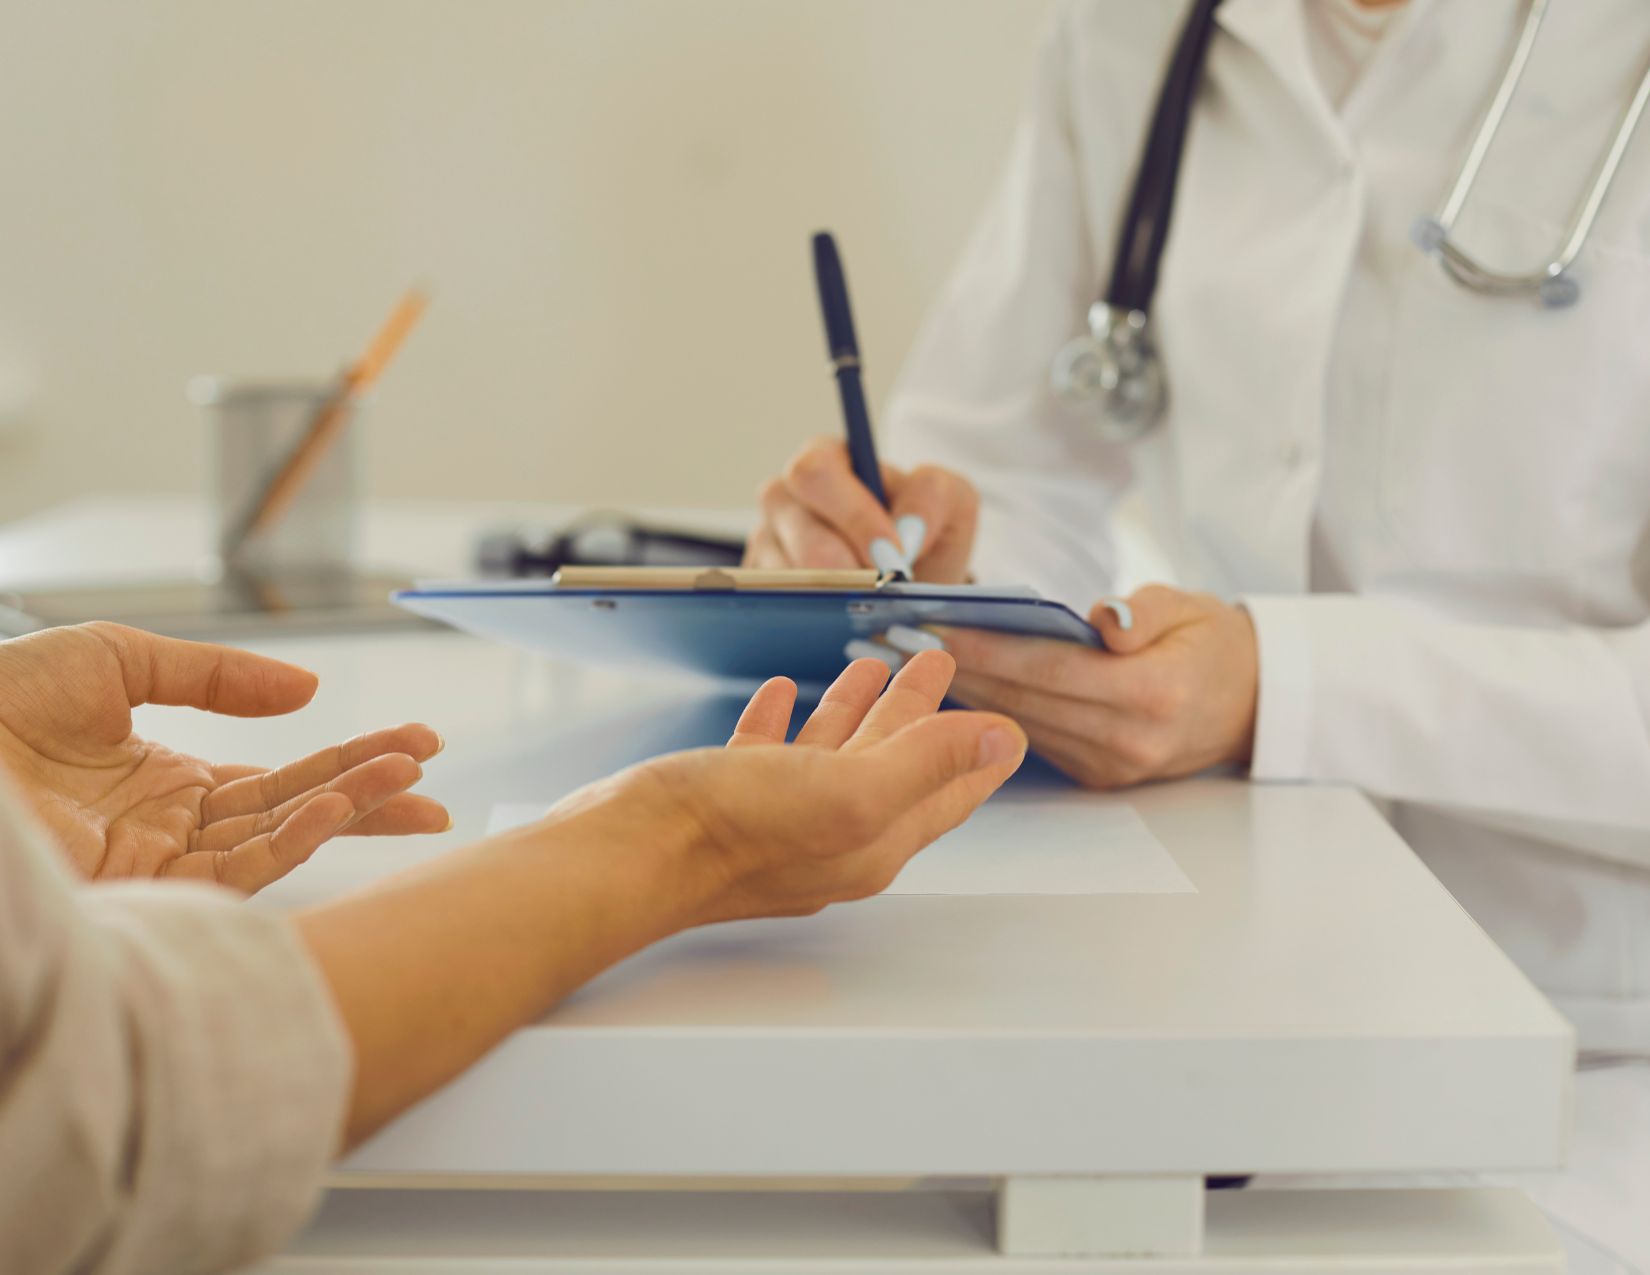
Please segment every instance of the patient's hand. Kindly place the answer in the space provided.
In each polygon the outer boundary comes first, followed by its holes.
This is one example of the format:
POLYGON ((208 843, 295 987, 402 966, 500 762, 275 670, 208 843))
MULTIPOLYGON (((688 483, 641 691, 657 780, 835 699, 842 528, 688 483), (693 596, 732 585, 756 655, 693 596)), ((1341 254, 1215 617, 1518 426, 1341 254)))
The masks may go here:
POLYGON ((797 689, 783 678, 768 682, 751 700, 727 749, 680 753, 644 764, 574 797, 550 819, 588 813, 612 822, 612 846, 656 844, 671 829, 684 849, 673 861, 682 875, 658 882, 658 889, 677 889, 694 902, 688 924, 758 916, 811 914, 832 903, 881 893, 916 852, 964 820, 1017 769, 1025 753, 1025 734, 1009 719, 989 713, 937 712, 956 666, 949 655, 937 651, 916 655, 887 687, 888 667, 878 660, 858 660, 841 675, 791 745, 784 744, 797 689))
POLYGON ((1012 773, 1024 755, 1025 737, 1010 720, 981 712, 937 712, 954 664, 942 651, 914 657, 879 700, 889 671, 880 661, 860 661, 845 671, 792 745, 783 743, 796 696, 793 684, 777 679, 755 694, 728 749, 708 749, 657 758, 571 795, 536 824, 511 830, 299 915, 299 931, 326 979, 355 1049, 355 1085, 344 1134, 351 1146, 601 971, 684 927, 744 917, 802 914, 881 891, 919 848, 962 820, 1012 773))
POLYGON ((212 763, 170 751, 133 734, 130 708, 144 703, 183 705, 235 716, 277 716, 305 706, 316 691, 316 678, 304 670, 244 651, 165 638, 110 623, 44 631, 0 644, 0 760, 82 873, 89 877, 171 877, 217 881, 249 893, 281 877, 338 833, 394 834, 442 831, 450 821, 440 803, 406 792, 421 777, 420 763, 440 750, 440 738, 425 725, 407 725, 374 732, 274 770, 212 763))

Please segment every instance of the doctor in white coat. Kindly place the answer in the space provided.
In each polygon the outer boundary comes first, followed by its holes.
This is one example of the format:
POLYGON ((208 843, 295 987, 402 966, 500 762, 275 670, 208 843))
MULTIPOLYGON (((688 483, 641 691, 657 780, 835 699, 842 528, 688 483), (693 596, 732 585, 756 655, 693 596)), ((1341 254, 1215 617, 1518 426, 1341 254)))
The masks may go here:
MULTIPOLYGON (((1071 406, 1051 391, 1050 360, 1077 334, 1105 284, 1142 141, 1185 4, 1074 0, 1057 7, 1005 175, 907 363, 887 412, 890 513, 852 479, 840 444, 816 443, 765 488, 753 565, 854 565, 901 545, 921 578, 1025 581, 1092 614, 1113 654, 974 633, 948 634, 964 702, 1013 713, 1041 752, 1082 781, 1106 787, 1234 762, 1259 780, 1353 783, 1384 803, 1396 827, 1458 898, 1575 1024, 1584 1060, 1571 1169, 1528 1185, 1571 1246, 1575 1270, 1650 1272, 1650 326, 1650 127, 1633 139, 1572 275, 1580 297, 1562 309, 1466 289, 1412 241, 1414 223, 1440 206, 1523 27, 1522 0, 1227 0, 1218 10, 1194 106, 1151 320, 1167 382, 1162 423, 1133 444, 1105 438, 1094 406, 1071 406), (1156 585, 1120 600, 1114 514, 1131 495, 1185 591, 1156 585)), ((1650 58, 1650 5, 1640 0, 1564 0, 1552 8, 1453 233, 1465 250, 1496 267, 1536 268, 1554 254, 1650 58)))

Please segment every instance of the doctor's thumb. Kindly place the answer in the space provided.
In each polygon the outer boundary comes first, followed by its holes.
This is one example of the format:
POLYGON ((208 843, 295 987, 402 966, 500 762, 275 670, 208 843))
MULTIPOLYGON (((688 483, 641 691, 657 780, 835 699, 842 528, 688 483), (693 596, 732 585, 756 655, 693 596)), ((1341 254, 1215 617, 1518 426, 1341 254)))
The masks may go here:
POLYGON ((1174 591, 1158 587, 1148 586, 1127 597, 1107 597, 1097 602, 1090 612, 1089 621, 1099 632, 1108 649, 1119 654, 1129 654, 1142 650, 1156 641, 1172 626, 1178 609, 1172 605, 1174 591))

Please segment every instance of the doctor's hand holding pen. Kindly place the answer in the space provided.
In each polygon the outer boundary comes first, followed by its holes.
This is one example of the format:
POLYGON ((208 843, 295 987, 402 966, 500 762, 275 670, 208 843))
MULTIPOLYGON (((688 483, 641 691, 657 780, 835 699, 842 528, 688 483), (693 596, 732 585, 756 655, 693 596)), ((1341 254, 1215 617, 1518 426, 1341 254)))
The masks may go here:
MULTIPOLYGON (((1152 584, 1126 598, 1097 601, 1088 618, 1106 642, 1105 652, 1056 641, 970 630, 894 630, 883 636, 884 657, 894 668, 919 651, 944 647, 958 663, 950 698, 962 705, 1010 715, 1026 730, 1032 748, 1086 787, 1109 788, 1190 774, 1219 765, 1248 765, 1253 746, 1258 690, 1258 649, 1253 625, 1243 609, 1210 596, 1152 584)), ((887 508, 855 474, 847 446, 825 438, 809 446, 761 490, 761 521, 748 542, 747 567, 874 567, 931 583, 966 582, 980 502, 975 488, 962 476, 933 466, 906 471, 880 465, 887 508)))
MULTIPOLYGON (((1011 715, 1025 729, 1032 747, 1085 786, 1110 788, 1250 761, 1258 695, 1258 645, 1248 614, 1213 597, 1153 585, 1126 599, 1103 599, 1088 617, 1105 642, 1105 652, 1050 640, 977 631, 891 628, 877 652, 891 667, 943 645, 957 662, 951 696, 964 705, 1011 715)), ((874 444, 845 272, 833 236, 822 231, 813 238, 813 261, 830 369, 840 398, 846 441, 816 439, 760 490, 761 520, 748 542, 744 565, 755 568, 874 568, 885 574, 925 583, 956 584, 967 582, 980 505, 979 493, 967 479, 947 469, 926 465, 907 472, 880 463, 874 444)))

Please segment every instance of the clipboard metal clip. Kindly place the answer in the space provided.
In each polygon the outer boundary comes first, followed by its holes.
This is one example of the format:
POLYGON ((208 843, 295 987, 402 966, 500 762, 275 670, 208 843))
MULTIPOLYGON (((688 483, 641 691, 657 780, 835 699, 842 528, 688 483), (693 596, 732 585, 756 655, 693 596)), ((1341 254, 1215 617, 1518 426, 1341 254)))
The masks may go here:
POLYGON ((871 571, 853 571, 822 573, 805 573, 802 579, 781 581, 769 580, 753 581, 749 572, 737 572, 724 568, 713 568, 704 571, 695 578, 692 586, 695 591, 727 592, 753 588, 862 589, 867 585, 875 591, 890 585, 910 583, 909 578, 898 571, 877 571, 871 580, 871 571), (834 578, 828 580, 819 578, 827 574, 834 578))
POLYGON ((656 590, 719 593, 764 591, 845 592, 878 590, 889 584, 904 582, 904 577, 896 573, 882 573, 870 568, 847 570, 771 570, 722 567, 566 567, 561 568, 551 579, 552 588, 575 590, 638 591, 656 590))

